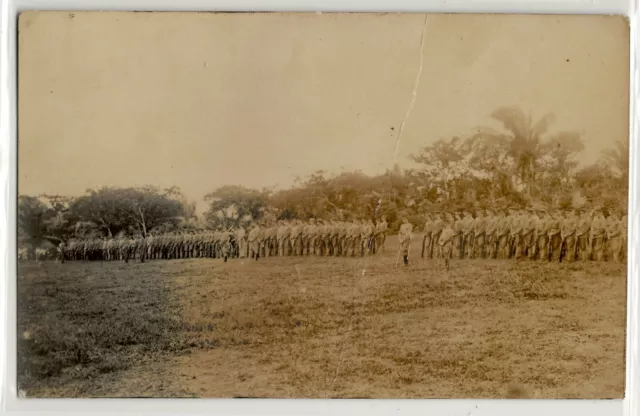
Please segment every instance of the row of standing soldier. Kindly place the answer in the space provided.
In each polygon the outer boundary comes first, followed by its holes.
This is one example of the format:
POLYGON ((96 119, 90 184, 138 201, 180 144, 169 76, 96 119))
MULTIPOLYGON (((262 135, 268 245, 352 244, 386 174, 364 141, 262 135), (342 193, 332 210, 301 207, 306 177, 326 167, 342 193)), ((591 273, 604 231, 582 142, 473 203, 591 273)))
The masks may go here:
POLYGON ((580 209, 562 212, 549 212, 545 210, 528 209, 496 212, 488 210, 478 210, 475 216, 468 212, 457 214, 445 212, 438 212, 428 215, 424 230, 421 255, 427 258, 481 258, 516 259, 524 257, 546 261, 563 261, 588 260, 622 262, 626 253, 627 231, 627 217, 622 213, 611 213, 607 216, 603 210, 584 211, 580 209))
POLYGON ((176 232, 155 236, 149 235, 145 238, 104 238, 84 240, 72 240, 66 244, 61 244, 59 248, 62 261, 97 261, 130 260, 139 259, 143 262, 150 259, 213 258, 235 258, 249 257, 257 260, 261 257, 314 255, 319 256, 360 256, 378 251, 384 247, 388 226, 384 218, 374 225, 373 221, 358 220, 351 222, 329 220, 325 221, 312 219, 306 222, 300 220, 280 221, 274 224, 253 224, 248 231, 241 227, 227 231, 208 232, 176 232))

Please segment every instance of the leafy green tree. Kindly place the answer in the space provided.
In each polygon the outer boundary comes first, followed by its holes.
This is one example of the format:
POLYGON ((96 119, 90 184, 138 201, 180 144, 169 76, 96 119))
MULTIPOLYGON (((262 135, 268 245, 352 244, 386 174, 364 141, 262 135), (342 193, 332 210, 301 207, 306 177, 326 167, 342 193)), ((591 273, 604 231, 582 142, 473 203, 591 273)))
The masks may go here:
POLYGON ((45 203, 41 201, 38 197, 22 195, 18 199, 17 215, 18 225, 18 236, 19 244, 26 244, 29 250, 29 258, 35 259, 35 251, 46 239, 46 224, 54 215, 53 211, 49 209, 45 203))
POLYGON ((210 193, 205 196, 205 201, 209 204, 209 208, 205 214, 205 218, 208 224, 214 228, 223 228, 227 229, 233 226, 244 225, 253 221, 257 221, 263 216, 264 210, 267 205, 268 195, 264 192, 240 186, 224 186, 210 193))

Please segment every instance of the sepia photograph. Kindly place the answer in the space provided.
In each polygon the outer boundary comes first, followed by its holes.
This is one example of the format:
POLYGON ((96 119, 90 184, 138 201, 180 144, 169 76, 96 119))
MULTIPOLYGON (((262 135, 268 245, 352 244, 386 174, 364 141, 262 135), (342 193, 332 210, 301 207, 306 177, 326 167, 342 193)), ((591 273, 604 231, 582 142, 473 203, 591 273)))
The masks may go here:
POLYGON ((17 381, 20 398, 135 398, 621 399, 625 391, 629 166, 629 22, 624 16, 408 13, 256 13, 28 11, 18 17, 17 354, 17 381))

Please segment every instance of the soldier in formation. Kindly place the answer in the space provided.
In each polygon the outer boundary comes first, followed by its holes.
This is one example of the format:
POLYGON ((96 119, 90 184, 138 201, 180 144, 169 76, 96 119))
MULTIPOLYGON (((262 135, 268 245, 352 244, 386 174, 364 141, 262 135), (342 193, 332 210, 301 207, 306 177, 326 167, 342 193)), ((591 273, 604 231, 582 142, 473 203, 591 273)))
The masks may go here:
POLYGON ((512 209, 500 211, 478 210, 474 213, 467 212, 453 213, 437 212, 425 215, 421 254, 423 258, 444 258, 448 267, 449 259, 481 258, 494 259, 525 259, 543 261, 607 261, 619 263, 623 262, 626 254, 627 234, 627 217, 621 212, 609 212, 599 209, 589 212, 579 209, 552 213, 542 209, 530 209, 523 210, 512 209))
POLYGON ((230 230, 206 231, 179 231, 158 235, 126 237, 73 240, 59 246, 60 257, 62 261, 131 261, 138 259, 142 262, 150 260, 200 258, 218 258, 226 261, 230 258, 250 258, 256 260, 266 257, 285 256, 328 256, 353 257, 371 254, 384 247, 388 228, 385 218, 378 222, 358 220, 354 221, 320 220, 313 219, 305 221, 295 219, 270 222, 262 222, 253 224, 246 229, 241 227, 230 230))

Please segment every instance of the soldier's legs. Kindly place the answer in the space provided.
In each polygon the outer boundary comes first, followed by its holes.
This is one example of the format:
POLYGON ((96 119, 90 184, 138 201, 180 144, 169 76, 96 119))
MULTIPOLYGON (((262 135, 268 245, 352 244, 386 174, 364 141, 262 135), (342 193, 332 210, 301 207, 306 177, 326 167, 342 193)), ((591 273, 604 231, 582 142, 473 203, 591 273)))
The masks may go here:
POLYGON ((544 236, 540 236, 538 237, 537 246, 537 259, 541 261, 548 261, 549 256, 548 249, 548 238, 545 234, 544 236))
POLYGON ((460 235, 453 237, 452 243, 453 257, 460 259, 461 257, 462 251, 462 244, 461 237, 460 235))
POLYGON ((500 259, 504 259, 508 258, 508 248, 509 250, 508 241, 508 236, 503 236, 499 238, 497 246, 497 258, 500 259))
POLYGON ((493 248, 493 243, 494 241, 493 236, 489 235, 490 236, 485 236, 485 242, 484 246, 485 258, 489 259, 493 258, 494 249, 493 248))
POLYGON ((576 260, 576 241, 575 236, 568 236, 567 238, 566 236, 564 247, 565 245, 564 255, 563 259, 568 262, 572 262, 576 260))
POLYGON ((465 258, 473 259, 474 257, 474 249, 475 237, 474 233, 470 233, 465 237, 464 242, 464 253, 463 253, 465 258))
POLYGON ((445 267, 448 271, 450 264, 450 262, 453 256, 454 246, 453 241, 449 240, 449 241, 440 245, 439 246, 440 256, 444 259, 445 263, 445 267))
POLYGON ((586 238, 581 236, 576 238, 576 249, 575 249, 577 256, 577 260, 584 261, 588 260, 588 256, 587 243, 586 238))
POLYGON ((555 261, 559 262, 560 260, 562 245, 562 240, 560 236, 561 235, 554 235, 550 240, 550 261, 555 261))
POLYGON ((485 240, 485 236, 483 235, 479 235, 474 238, 474 239, 471 256, 473 258, 484 258, 485 256, 484 250, 485 240))
POLYGON ((487 245, 487 250, 489 254, 488 255, 490 259, 494 259, 498 258, 499 248, 499 240, 496 236, 491 236, 487 245))
POLYGON ((604 252, 605 242, 603 237, 598 237, 600 238, 595 238, 594 241, 593 260, 598 261, 603 261, 604 259, 604 252))
POLYGON ((621 246, 622 240, 620 236, 616 236, 608 239, 608 246, 609 254, 608 252, 609 261, 612 261, 616 263, 620 263, 621 255, 621 246))
POLYGON ((404 264, 407 265, 408 265, 408 256, 409 252, 410 240, 408 239, 401 244, 402 254, 404 260, 404 264))
POLYGON ((513 244, 514 246, 513 251, 513 255, 515 259, 519 259, 522 256, 523 252, 523 242, 522 235, 518 234, 518 235, 514 236, 514 240, 513 244))

